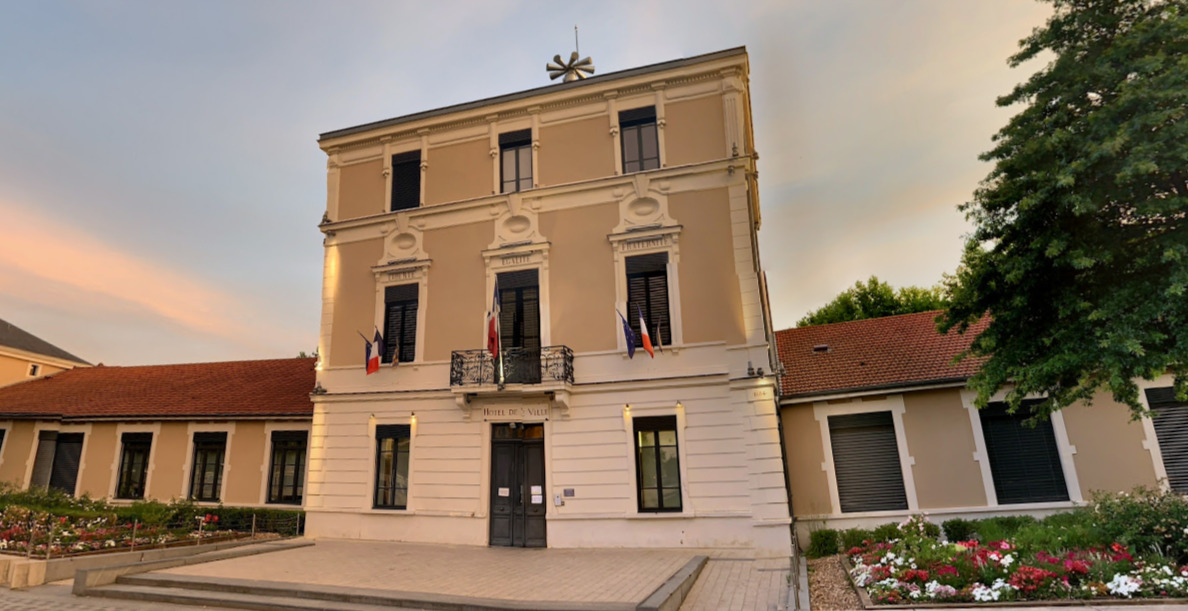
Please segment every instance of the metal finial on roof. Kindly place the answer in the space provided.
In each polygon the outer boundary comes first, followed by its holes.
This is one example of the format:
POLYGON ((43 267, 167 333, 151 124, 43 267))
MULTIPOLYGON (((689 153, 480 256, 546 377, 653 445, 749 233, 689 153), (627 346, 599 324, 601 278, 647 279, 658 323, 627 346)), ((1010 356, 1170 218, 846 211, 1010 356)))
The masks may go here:
POLYGON ((595 72, 595 68, 590 57, 579 59, 580 55, 578 50, 578 30, 575 24, 575 50, 570 56, 568 62, 564 62, 559 54, 554 56, 553 61, 545 64, 551 80, 563 77, 564 83, 587 78, 595 72))

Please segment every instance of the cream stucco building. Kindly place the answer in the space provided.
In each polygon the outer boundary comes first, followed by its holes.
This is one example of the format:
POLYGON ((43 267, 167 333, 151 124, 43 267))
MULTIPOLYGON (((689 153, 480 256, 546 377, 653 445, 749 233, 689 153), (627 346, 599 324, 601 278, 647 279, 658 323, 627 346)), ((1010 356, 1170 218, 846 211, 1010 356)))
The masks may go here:
POLYGON ((70 353, 4 320, 0 320, 0 387, 45 376, 77 367, 87 367, 89 363, 70 353))
POLYGON ((1174 398, 1171 375, 1139 382, 1141 400, 1151 415, 1134 421, 1128 408, 1100 392, 1089 406, 1079 402, 1030 427, 996 401, 979 411, 966 384, 981 363, 975 359, 952 362, 985 326, 985 319, 964 334, 938 335, 934 321, 938 311, 786 330, 778 332, 780 358, 788 370, 782 381, 781 413, 797 530, 805 544, 812 529, 868 527, 924 512, 937 524, 953 517, 974 518, 1006 514, 1042 515, 1067 510, 1090 501, 1095 491, 1120 492, 1146 485, 1188 493, 1188 405, 1174 398))
POLYGON ((760 218, 745 49, 738 48, 322 133, 319 144, 328 157, 323 310, 306 505, 309 535, 464 544, 561 547, 730 546, 786 555, 790 546, 789 513, 777 421, 770 319, 756 241, 760 218), (620 313, 638 330, 640 316, 662 348, 652 359, 640 346, 630 359, 620 313), (368 376, 364 363, 365 339, 379 329, 387 339, 380 370, 368 376), (487 352, 486 316, 496 299, 501 307, 501 350, 498 361, 487 352))

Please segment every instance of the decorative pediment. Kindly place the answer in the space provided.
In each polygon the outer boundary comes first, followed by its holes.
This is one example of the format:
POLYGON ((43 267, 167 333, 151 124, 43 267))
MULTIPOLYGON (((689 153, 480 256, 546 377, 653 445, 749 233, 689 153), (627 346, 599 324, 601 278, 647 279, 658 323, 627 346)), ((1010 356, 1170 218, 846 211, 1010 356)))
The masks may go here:
POLYGON ((400 214, 396 219, 385 224, 379 230, 384 239, 384 252, 372 269, 379 279, 394 281, 414 279, 424 272, 430 261, 423 248, 423 235, 420 229, 411 225, 407 214, 400 214))
POLYGON ((667 180, 653 181, 647 173, 640 173, 633 176, 633 183, 629 186, 622 186, 613 190, 613 195, 618 199, 619 205, 620 220, 613 233, 620 234, 637 231, 677 226, 679 224, 669 215, 668 204, 668 196, 669 184, 667 180))
POLYGON ((489 244, 488 249, 492 250, 527 244, 543 244, 548 242, 539 232, 538 217, 537 211, 533 205, 526 205, 521 194, 517 193, 510 193, 505 201, 492 207, 492 213, 495 217, 493 241, 489 244))

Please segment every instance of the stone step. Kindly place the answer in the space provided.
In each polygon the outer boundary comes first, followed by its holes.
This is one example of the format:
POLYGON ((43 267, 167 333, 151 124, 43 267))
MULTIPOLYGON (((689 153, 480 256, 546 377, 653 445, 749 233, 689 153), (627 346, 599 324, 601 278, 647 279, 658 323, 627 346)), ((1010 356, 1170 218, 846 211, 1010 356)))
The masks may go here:
MULTIPOLYGON (((546 610, 569 611, 634 611, 638 606, 628 603, 604 603, 557 601, 515 601, 419 592, 407 592, 334 586, 158 573, 144 573, 120 576, 115 585, 99 587, 88 591, 88 595, 106 596, 108 592, 124 593, 127 588, 136 588, 135 592, 186 593, 187 598, 200 601, 203 597, 246 596, 272 601, 273 607, 244 607, 254 609, 346 609, 345 604, 362 605, 362 609, 419 609, 427 611, 525 611, 546 610), (295 604, 303 603, 311 606, 281 607, 278 601, 295 604)), ((190 603, 226 606, 213 601, 190 603)))
POLYGON ((268 594, 253 594, 238 592, 230 592, 118 584, 119 583, 89 590, 88 596, 197 606, 266 611, 391 611, 397 609, 426 611, 417 607, 363 604, 345 601, 323 600, 303 598, 293 598, 268 594))

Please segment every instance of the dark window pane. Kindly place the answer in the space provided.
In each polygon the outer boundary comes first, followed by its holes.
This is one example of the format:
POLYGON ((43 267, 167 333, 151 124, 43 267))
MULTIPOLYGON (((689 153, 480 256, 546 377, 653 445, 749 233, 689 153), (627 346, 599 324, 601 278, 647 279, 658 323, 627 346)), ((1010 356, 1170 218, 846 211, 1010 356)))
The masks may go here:
POLYGON ((679 457, 677 441, 675 416, 658 417, 643 417, 634 419, 637 471, 637 486, 640 511, 681 511, 679 457))
POLYGON ((377 455, 376 460, 376 472, 374 506, 378 508, 401 509, 407 507, 408 469, 410 442, 410 427, 406 425, 381 425, 376 428, 377 455))

